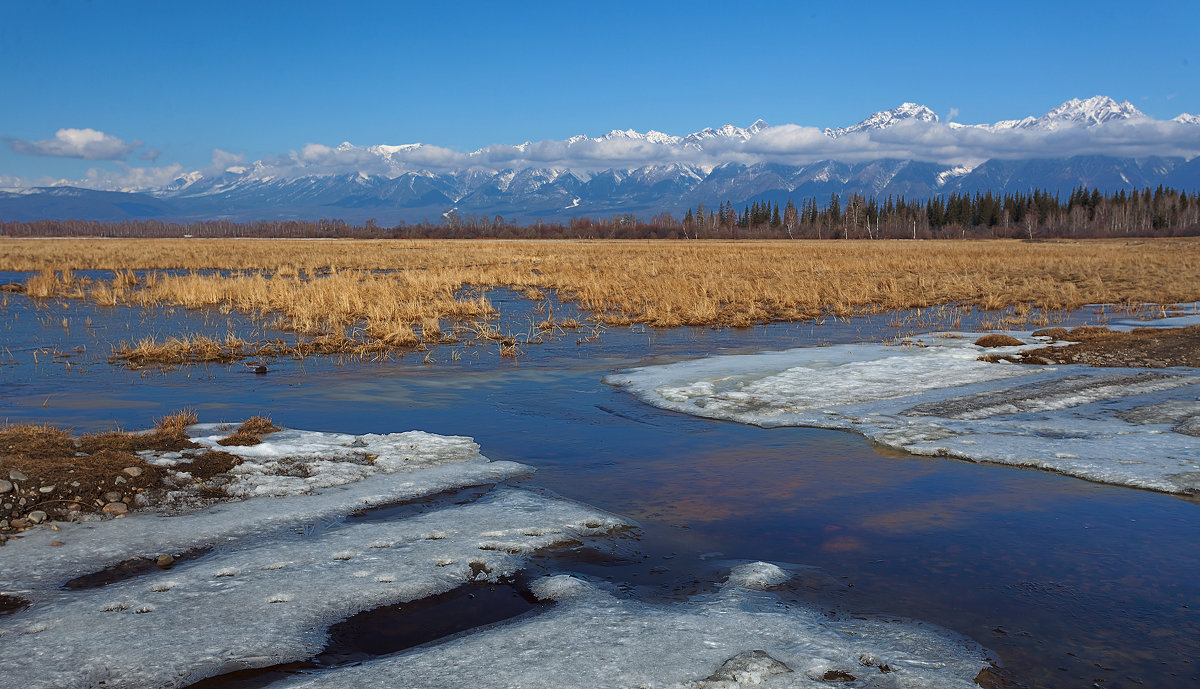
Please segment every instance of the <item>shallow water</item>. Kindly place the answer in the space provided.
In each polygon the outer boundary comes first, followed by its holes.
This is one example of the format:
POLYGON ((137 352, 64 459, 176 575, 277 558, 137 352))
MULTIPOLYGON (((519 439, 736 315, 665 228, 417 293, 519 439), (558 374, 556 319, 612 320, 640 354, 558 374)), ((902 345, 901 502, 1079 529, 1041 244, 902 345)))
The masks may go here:
MULTIPOLYGON (((287 427, 355 433, 419 430, 474 437, 490 459, 519 461, 539 468, 529 482, 636 521, 641 528, 592 548, 539 556, 532 572, 566 570, 611 580, 640 597, 677 599, 714 586, 734 560, 765 560, 807 567, 788 593, 834 609, 885 613, 931 621, 973 638, 994 651, 1019 682, 1031 686, 1194 686, 1200 675, 1192 660, 1200 649, 1200 504, 1162 494, 1095 484, 1042 472, 877 451, 861 437, 841 432, 802 428, 764 429, 691 417, 650 407, 601 382, 603 375, 628 367, 692 356, 889 338, 896 315, 815 324, 782 324, 743 330, 618 328, 580 345, 574 335, 531 347, 516 361, 498 357, 493 347, 463 347, 456 362, 445 347, 435 350, 436 365, 423 365, 420 354, 382 363, 317 360, 273 362, 267 376, 254 375, 242 364, 130 370, 106 363, 109 345, 138 331, 141 313, 74 303, 33 306, 23 297, 9 296, 0 313, 0 418, 72 426, 78 431, 144 427, 152 417, 193 406, 203 421, 236 420, 263 413, 287 427)), ((166 310, 151 317, 162 335, 188 324, 248 332, 259 327, 246 318, 166 310)), ((458 597, 440 613, 456 619, 453 631, 488 622, 458 597)), ((329 651, 349 658, 381 651, 354 645, 355 630, 343 628, 343 646, 329 651)), ((362 627, 395 627, 405 614, 395 611, 353 621, 362 627)), ((518 323, 523 305, 502 292, 492 297, 518 323)), ((1087 310, 1068 319, 1069 325, 1095 316, 1087 310)), ((241 686, 231 677, 204 686, 241 686)))

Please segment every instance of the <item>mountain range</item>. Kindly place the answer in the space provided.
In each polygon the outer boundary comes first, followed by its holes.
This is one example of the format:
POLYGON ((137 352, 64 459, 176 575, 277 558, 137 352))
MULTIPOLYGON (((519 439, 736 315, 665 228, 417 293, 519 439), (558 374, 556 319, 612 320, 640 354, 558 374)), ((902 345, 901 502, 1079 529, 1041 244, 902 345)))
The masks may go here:
POLYGON ((224 218, 235 220, 340 218, 350 222, 437 221, 450 213, 498 216, 517 222, 631 214, 646 217, 665 211, 678 214, 697 205, 814 199, 823 204, 833 194, 917 198, 958 193, 1046 190, 1065 194, 1079 186, 1111 191, 1164 185, 1190 191, 1200 188, 1200 116, 1183 114, 1167 122, 1149 118, 1129 103, 1100 96, 1070 100, 1040 116, 975 125, 945 122, 929 108, 911 102, 876 113, 851 126, 820 130, 792 125, 772 127, 760 119, 745 129, 728 124, 679 137, 654 131, 614 130, 603 136, 490 147, 465 154, 425 144, 326 147, 312 144, 287 156, 180 174, 162 187, 86 188, 69 184, 0 191, 0 221, 73 218, 109 221, 128 219, 190 220, 224 218))

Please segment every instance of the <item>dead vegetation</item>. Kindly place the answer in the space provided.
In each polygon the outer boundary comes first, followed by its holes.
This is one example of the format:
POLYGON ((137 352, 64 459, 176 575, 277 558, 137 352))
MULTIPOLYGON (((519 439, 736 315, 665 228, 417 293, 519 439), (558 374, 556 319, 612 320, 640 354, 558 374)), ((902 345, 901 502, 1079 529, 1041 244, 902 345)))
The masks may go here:
POLYGON ((1163 303, 1200 300, 1200 242, 1190 240, 1108 241, 1026 243, 1014 241, 828 242, 784 241, 501 241, 79 240, 71 242, 17 239, 0 246, 0 270, 43 270, 25 282, 26 293, 33 298, 91 299, 102 305, 165 306, 243 312, 299 336, 295 343, 222 340, 188 334, 162 340, 148 338, 120 346, 113 356, 121 361, 177 363, 341 352, 366 356, 471 338, 498 343, 504 356, 515 356, 543 335, 579 326, 574 317, 556 322, 551 313, 525 336, 499 332, 493 323, 498 314, 485 291, 510 287, 543 307, 549 292, 582 310, 595 325, 744 326, 773 321, 795 321, 906 309, 929 309, 952 304, 972 309, 1008 310, 997 325, 1050 325, 1051 313, 1092 303, 1163 303), (84 280, 75 270, 113 270, 112 279, 84 280))
POLYGON ((255 416, 248 419, 236 428, 232 434, 217 441, 220 446, 252 446, 262 443, 261 436, 282 430, 274 425, 269 417, 255 416))

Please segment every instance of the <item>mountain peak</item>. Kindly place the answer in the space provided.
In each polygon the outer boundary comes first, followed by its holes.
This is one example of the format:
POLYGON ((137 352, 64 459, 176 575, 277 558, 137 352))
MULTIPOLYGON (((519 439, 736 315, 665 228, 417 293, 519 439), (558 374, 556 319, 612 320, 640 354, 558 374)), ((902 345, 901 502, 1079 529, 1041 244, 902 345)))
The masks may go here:
POLYGON ((940 118, 928 107, 911 102, 904 102, 898 107, 877 112, 856 124, 849 127, 829 128, 825 130, 825 135, 835 138, 849 134, 872 130, 886 129, 905 121, 913 121, 935 123, 940 122, 940 118))
POLYGON ((690 134, 683 138, 684 144, 693 147, 700 147, 705 140, 718 138, 744 141, 770 126, 765 121, 758 119, 746 129, 727 123, 716 129, 709 127, 697 132, 690 134))
POLYGON ((1031 128, 1050 130, 1073 126, 1092 126, 1118 120, 1143 119, 1145 115, 1128 101, 1118 102, 1109 97, 1099 95, 1086 99, 1074 98, 1051 110, 1031 124, 1031 128))

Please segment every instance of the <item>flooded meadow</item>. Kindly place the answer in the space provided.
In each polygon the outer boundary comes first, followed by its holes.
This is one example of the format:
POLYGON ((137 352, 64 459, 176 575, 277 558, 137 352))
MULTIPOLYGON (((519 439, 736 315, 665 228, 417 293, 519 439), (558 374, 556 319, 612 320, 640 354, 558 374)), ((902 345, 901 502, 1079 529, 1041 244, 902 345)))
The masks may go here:
MULTIPOLYGON (((795 669, 793 683, 858 682, 849 686, 961 686, 964 678, 988 686, 1194 687, 1200 635, 1200 506, 1195 495, 1094 482, 1046 470, 906 452, 857 428, 822 428, 801 418, 784 425, 663 407, 619 382, 629 371, 665 368, 700 357, 818 349, 839 354, 868 342, 902 352, 929 345, 930 330, 988 330, 1003 316, 993 311, 907 311, 740 328, 619 326, 550 332, 504 356, 504 343, 470 338, 400 355, 280 357, 176 366, 132 365, 111 359, 122 342, 147 334, 201 333, 258 340, 295 337, 235 311, 129 307, 7 294, 0 309, 0 417, 8 423, 50 424, 83 433, 147 428, 153 419, 188 407, 203 424, 234 424, 262 414, 286 430, 264 441, 289 457, 316 447, 358 448, 407 468, 341 479, 314 464, 295 476, 334 476, 315 491, 348 506, 298 509, 289 522, 270 522, 271 501, 302 499, 282 483, 258 480, 263 494, 229 509, 210 536, 164 540, 162 548, 202 548, 172 570, 122 574, 87 592, 67 592, 62 582, 143 553, 115 530, 149 518, 134 514, 91 534, 66 524, 57 539, 113 539, 109 562, 35 561, 46 576, 6 577, 4 595, 30 600, 0 617, 1 642, 33 681, 53 686, 70 656, 13 654, 29 636, 40 646, 81 644, 77 629, 111 601, 132 601, 125 624, 153 624, 154 635, 187 637, 186 644, 139 650, 117 632, 102 640, 115 686, 371 686, 396 679, 396 659, 424 683, 460 685, 488 671, 499 686, 550 657, 531 681, 563 686, 553 667, 607 673, 604 686, 666 686, 653 665, 671 666, 707 686, 740 686, 746 672, 720 669, 762 647, 734 648, 732 639, 759 632, 770 656, 794 666, 809 648, 824 661, 795 669), (215 610, 213 621, 195 612, 212 602, 147 605, 139 599, 212 585, 235 606, 261 603, 268 621, 215 610), (157 653, 196 658, 183 670, 162 677, 140 671, 157 653), (437 565, 409 572, 414 556, 386 555, 382 542, 405 545, 437 565), (570 642, 572 628, 601 648, 580 652, 570 642), (223 646, 250 634, 241 656, 227 657, 223 646), (386 482, 412 469, 407 485, 386 482), (586 629, 589 620, 623 634, 586 629), (601 663, 607 648, 628 650, 601 663), (303 602, 305 614, 281 612, 303 602)), ((547 301, 560 317, 587 318, 571 305, 498 288, 489 292, 502 332, 529 332, 547 301)), ((1100 306, 1055 313, 1055 325, 1111 323, 1130 316, 1100 306)), ((34 552, 44 525, 0 548, 0 563, 34 552)), ((1193 370, 1175 370, 1186 399, 1197 399, 1193 370)), ((208 444, 214 429, 198 428, 192 438, 208 444)), ((25 280, 31 273, 3 273, 0 283, 25 280)), ((244 448, 245 461, 268 461, 244 448)))

